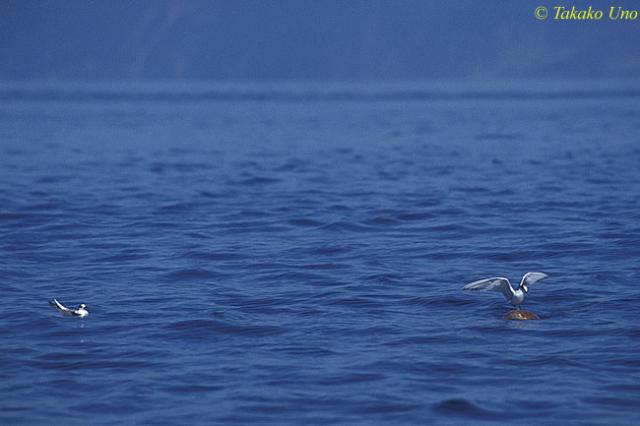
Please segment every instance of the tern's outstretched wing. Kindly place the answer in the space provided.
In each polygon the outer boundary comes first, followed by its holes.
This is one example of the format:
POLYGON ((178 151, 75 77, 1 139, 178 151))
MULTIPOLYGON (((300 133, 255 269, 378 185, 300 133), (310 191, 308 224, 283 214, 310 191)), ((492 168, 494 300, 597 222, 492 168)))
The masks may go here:
POLYGON ((463 287, 463 290, 467 291, 486 290, 496 290, 501 292, 507 301, 511 301, 511 299, 514 293, 509 281, 507 278, 499 277, 495 277, 493 278, 483 279, 468 284, 463 287))
POLYGON ((547 274, 539 272, 527 272, 522 278, 521 285, 523 284, 527 286, 529 286, 547 277, 547 274))
POLYGON ((64 313, 69 311, 69 309, 65 307, 59 302, 54 298, 49 302, 51 306, 52 306, 62 313, 64 313))

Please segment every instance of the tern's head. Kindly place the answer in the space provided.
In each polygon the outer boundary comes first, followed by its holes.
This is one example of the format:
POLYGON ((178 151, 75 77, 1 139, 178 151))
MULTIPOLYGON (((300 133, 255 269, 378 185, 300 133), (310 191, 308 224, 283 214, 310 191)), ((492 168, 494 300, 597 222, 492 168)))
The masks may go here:
POLYGON ((520 286, 522 287, 520 288, 525 292, 523 293, 528 293, 528 287, 524 284, 520 286))
POLYGON ((86 309, 86 305, 83 303, 79 305, 78 308, 79 309, 86 309))

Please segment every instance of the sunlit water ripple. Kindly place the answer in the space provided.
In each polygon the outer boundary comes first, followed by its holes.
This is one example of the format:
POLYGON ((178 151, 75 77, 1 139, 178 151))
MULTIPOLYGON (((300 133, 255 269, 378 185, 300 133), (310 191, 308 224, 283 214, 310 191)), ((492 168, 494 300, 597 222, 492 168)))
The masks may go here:
POLYGON ((3 302, 0 325, 0 422, 4 424, 47 424, 55 417, 68 423, 227 424, 407 424, 484 422, 634 424, 640 417, 640 293, 638 289, 640 242, 640 110, 636 99, 604 94, 595 99, 470 97, 445 99, 329 98, 126 98, 8 97, 0 107, 0 280, 3 302), (542 317, 540 321, 512 322, 501 319, 507 308, 496 294, 463 294, 464 283, 495 274, 515 279, 528 270, 542 270, 551 276, 532 288, 525 306, 542 317), (91 316, 83 320, 59 317, 46 303, 53 296, 69 304, 88 303, 91 316))

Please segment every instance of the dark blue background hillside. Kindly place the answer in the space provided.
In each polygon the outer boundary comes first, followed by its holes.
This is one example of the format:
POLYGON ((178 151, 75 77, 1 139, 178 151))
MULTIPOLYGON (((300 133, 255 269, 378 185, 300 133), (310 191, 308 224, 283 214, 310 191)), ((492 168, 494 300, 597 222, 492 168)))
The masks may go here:
MULTIPOLYGON (((454 0, 450 1, 407 0, 403 1, 336 0, 224 1, 46 1, 5 0, 0 5, 0 79, 183 79, 228 80, 400 80, 451 77, 466 77, 474 79, 536 77, 634 77, 640 73, 640 22, 538 22, 532 11, 540 4, 550 7, 556 4, 545 0, 507 1, 454 0)), ((611 3, 578 1, 577 6, 609 7, 611 3)), ((618 1, 615 5, 637 7, 636 1, 618 1)))

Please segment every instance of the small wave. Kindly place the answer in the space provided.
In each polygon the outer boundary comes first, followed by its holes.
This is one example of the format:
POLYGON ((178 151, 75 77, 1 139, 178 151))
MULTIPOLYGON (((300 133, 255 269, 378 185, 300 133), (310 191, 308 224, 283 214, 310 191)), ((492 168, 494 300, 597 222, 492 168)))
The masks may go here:
POLYGON ((524 138, 524 135, 521 133, 482 133, 476 135, 476 139, 482 141, 506 141, 519 140, 524 138))
POLYGON ((434 214, 430 212, 418 212, 414 213, 404 213, 397 216, 398 219, 405 221, 417 221, 426 220, 434 218, 434 214))
POLYGON ((264 176, 255 176, 244 179, 236 181, 230 182, 230 184, 245 186, 254 186, 274 184, 282 181, 283 179, 264 176))
POLYGON ((215 279, 220 278, 225 276, 224 274, 213 271, 206 269, 181 269, 176 271, 175 271, 164 274, 163 277, 165 279, 172 282, 179 281, 185 281, 211 279, 215 279))
POLYGON ((395 218, 383 216, 378 216, 371 218, 364 221, 365 225, 377 226, 377 225, 381 226, 385 226, 389 227, 390 226, 397 225, 399 222, 395 218))
POLYGON ((326 376, 321 379, 317 380, 317 383, 327 386, 337 386, 347 384, 367 382, 373 382, 382 380, 386 379, 386 375, 378 373, 354 373, 350 374, 342 374, 334 376, 326 376))
POLYGON ((279 284, 286 283, 302 283, 319 282, 323 283, 329 281, 329 277, 316 273, 297 271, 298 272, 278 272, 262 274, 257 277, 262 282, 274 282, 279 284))
POLYGON ((385 307, 385 304, 380 302, 375 301, 368 298, 360 297, 342 297, 331 300, 328 305, 340 306, 354 308, 380 308, 385 307))
POLYGON ((309 218, 298 218, 294 219, 291 219, 287 221, 290 224, 295 226, 304 227, 317 227, 323 225, 323 222, 321 222, 317 220, 309 218))
POLYGON ((395 284, 400 282, 403 280, 403 276, 399 274, 393 273, 380 273, 368 275, 364 277, 364 281, 379 284, 395 284))
POLYGON ((226 387, 222 385, 214 385, 212 384, 208 385, 204 385, 186 384, 184 385, 172 385, 164 387, 164 391, 165 390, 172 393, 197 395, 198 394, 213 392, 221 390, 226 387))
POLYGON ((329 356, 336 355, 336 352, 325 348, 313 346, 285 346, 277 348, 277 350, 283 353, 297 357, 301 356, 318 357, 324 357, 329 356))
POLYGON ((168 172, 187 173, 192 173, 210 169, 211 165, 206 163, 192 162, 165 162, 155 161, 150 164, 149 169, 152 173, 163 174, 168 172))
POLYGON ((250 337, 264 337, 282 334, 284 331, 281 327, 261 325, 239 325, 216 320, 202 319, 197 319, 193 320, 183 320, 173 322, 165 327, 169 331, 179 332, 179 339, 199 340, 205 336, 217 333, 219 334, 238 335, 250 337))
POLYGON ((109 369, 116 369, 124 371, 156 367, 162 365, 157 362, 151 362, 146 360, 138 359, 89 356, 83 353, 63 352, 53 352, 44 355, 35 360, 27 361, 34 367, 39 368, 61 370, 86 370, 109 369))
POLYGON ((346 264, 341 263, 315 263, 311 264, 303 264, 298 267, 306 270, 332 270, 347 269, 351 266, 346 264))
POLYGON ((198 259, 210 261, 222 261, 237 260, 246 257, 238 253, 228 252, 217 252, 209 251, 193 250, 185 252, 182 256, 186 259, 198 259))
POLYGON ((276 172, 296 172, 305 171, 312 163, 306 160, 298 159, 289 160, 273 169, 276 172))
POLYGON ((0 222, 5 221, 18 221, 26 219, 33 217, 31 214, 25 213, 14 213, 10 212, 8 213, 4 213, 0 212, 0 222))
POLYGON ((323 226, 319 229, 336 232, 345 232, 343 231, 352 232, 363 232, 370 231, 376 229, 371 227, 360 225, 356 223, 344 221, 337 221, 323 226))
POLYGON ((606 405, 607 406, 619 407, 636 408, 640 402, 640 398, 636 396, 631 396, 627 397, 621 396, 600 396, 598 397, 590 397, 582 398, 582 401, 588 404, 606 405))
POLYGON ((466 399, 460 398, 452 398, 443 400, 432 405, 433 410, 446 415, 460 416, 490 420, 497 420, 505 418, 505 413, 502 413, 484 409, 466 399))
POLYGON ((409 299, 404 302, 405 304, 423 307, 442 307, 457 308, 472 305, 475 303, 473 300, 464 299, 461 297, 437 297, 413 297, 409 299))
POLYGON ((443 89, 412 87, 382 88, 367 88, 346 85, 332 89, 328 88, 324 89, 298 88, 284 85, 280 88, 229 86, 199 86, 175 87, 158 85, 141 87, 109 87, 97 85, 70 86, 58 86, 14 84, 0 86, 0 100, 79 101, 131 101, 135 102, 160 101, 219 101, 280 102, 356 101, 433 101, 530 100, 605 99, 640 99, 640 89, 630 88, 585 89, 577 88, 556 89, 552 88, 539 88, 528 90, 524 88, 499 90, 491 89, 443 89))
POLYGON ((316 255, 329 256, 343 254, 353 251, 354 247, 350 245, 322 245, 324 246, 313 247, 305 250, 308 254, 312 255, 316 255))

